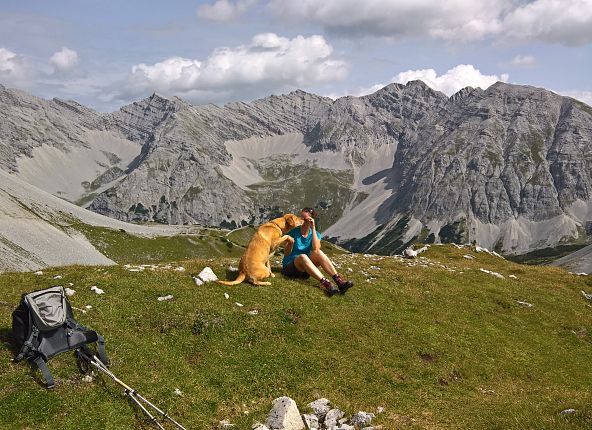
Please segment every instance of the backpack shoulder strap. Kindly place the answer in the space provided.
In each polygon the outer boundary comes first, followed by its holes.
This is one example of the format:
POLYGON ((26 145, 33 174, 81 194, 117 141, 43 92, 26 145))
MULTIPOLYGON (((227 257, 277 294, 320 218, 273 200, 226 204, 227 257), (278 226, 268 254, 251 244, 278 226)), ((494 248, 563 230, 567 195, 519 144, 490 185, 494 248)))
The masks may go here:
POLYGON ((18 362, 25 358, 32 352, 36 351, 36 348, 33 342, 37 343, 37 339, 39 334, 38 328, 33 324, 32 319, 29 312, 29 324, 31 328, 31 333, 29 337, 23 344, 18 354, 13 361, 18 362))
POLYGON ((55 383, 50 371, 46 363, 43 358, 39 355, 38 355, 30 361, 37 366, 41 372, 45 380, 47 389, 51 389, 55 387, 55 383))

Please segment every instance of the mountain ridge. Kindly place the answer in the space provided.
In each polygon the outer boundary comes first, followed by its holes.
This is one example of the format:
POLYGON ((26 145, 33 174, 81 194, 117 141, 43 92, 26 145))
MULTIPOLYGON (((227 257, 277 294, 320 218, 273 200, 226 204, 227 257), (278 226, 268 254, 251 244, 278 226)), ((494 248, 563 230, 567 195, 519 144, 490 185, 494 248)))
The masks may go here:
MULTIPOLYGON (((304 204, 321 208, 327 236, 354 249, 382 253, 394 253, 412 241, 471 241, 512 254, 564 243, 588 243, 592 218, 592 107, 541 88, 497 82, 485 90, 466 87, 449 97, 418 80, 404 84, 390 84, 374 93, 360 97, 345 96, 335 100, 298 90, 280 96, 274 95, 251 102, 231 102, 221 107, 216 105, 194 106, 178 98, 155 94, 108 114, 98 114, 73 102, 37 101, 45 110, 68 111, 59 125, 64 129, 73 128, 62 147, 88 147, 88 135, 97 134, 95 150, 109 139, 114 156, 95 156, 96 178, 60 196, 83 202, 92 210, 121 220, 236 227, 261 221, 280 212, 294 211, 304 204), (115 153, 127 147, 125 158, 115 153)), ((0 138, 0 167, 23 176, 15 160, 24 165, 35 158, 34 150, 56 143, 33 140, 30 150, 11 155, 6 137, 0 138)), ((15 113, 8 119, 20 126, 19 131, 33 133, 18 123, 15 113)), ((0 89, 0 104, 7 104, 5 93, 12 90, 0 89)), ((46 167, 42 176, 53 177, 46 167)), ((58 189, 45 190, 60 195, 58 189)), ((75 176, 71 182, 86 178, 75 176)))

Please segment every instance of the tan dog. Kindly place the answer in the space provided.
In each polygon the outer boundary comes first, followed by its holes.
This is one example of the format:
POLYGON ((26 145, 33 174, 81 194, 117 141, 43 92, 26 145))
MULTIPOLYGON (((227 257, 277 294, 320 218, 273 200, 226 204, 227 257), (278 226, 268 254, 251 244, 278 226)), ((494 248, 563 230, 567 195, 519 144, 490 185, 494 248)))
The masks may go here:
POLYGON ((256 285, 271 285, 271 282, 264 282, 265 279, 276 276, 271 272, 269 257, 272 251, 288 239, 286 233, 296 227, 302 225, 302 220, 297 216, 293 214, 287 214, 282 217, 277 218, 260 226, 251 239, 239 263, 239 276, 233 281, 217 281, 225 285, 235 285, 241 283, 246 279, 256 285))

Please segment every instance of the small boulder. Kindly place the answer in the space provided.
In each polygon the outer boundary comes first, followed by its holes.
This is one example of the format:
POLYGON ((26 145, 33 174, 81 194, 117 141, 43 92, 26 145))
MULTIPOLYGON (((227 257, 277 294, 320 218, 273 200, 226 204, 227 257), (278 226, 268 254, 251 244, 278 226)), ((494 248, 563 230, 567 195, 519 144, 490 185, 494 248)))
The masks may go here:
POLYGON ((305 428, 308 430, 315 430, 320 428, 319 421, 318 417, 314 414, 304 414, 303 413, 302 418, 305 424, 305 428))
POLYGON ((325 417, 324 424, 327 429, 331 429, 335 430, 336 429, 338 424, 338 420, 339 420, 344 417, 345 413, 344 412, 340 410, 335 408, 328 411, 325 417))
POLYGON ((206 267, 198 274, 198 278, 202 280, 204 282, 213 282, 218 280, 218 278, 210 267, 206 267))
POLYGON ((312 409, 314 414, 320 419, 324 418, 327 413, 332 409, 329 400, 325 398, 321 398, 312 402, 307 405, 310 409, 312 409))
POLYGON ((300 415, 296 402, 292 399, 284 396, 274 400, 272 408, 268 415, 266 422, 267 427, 272 430, 301 430, 305 428, 304 423, 300 415))
POLYGON ((351 419, 351 423, 355 426, 362 427, 368 426, 375 417, 376 416, 372 413, 364 412, 365 411, 360 411, 354 415, 351 419))

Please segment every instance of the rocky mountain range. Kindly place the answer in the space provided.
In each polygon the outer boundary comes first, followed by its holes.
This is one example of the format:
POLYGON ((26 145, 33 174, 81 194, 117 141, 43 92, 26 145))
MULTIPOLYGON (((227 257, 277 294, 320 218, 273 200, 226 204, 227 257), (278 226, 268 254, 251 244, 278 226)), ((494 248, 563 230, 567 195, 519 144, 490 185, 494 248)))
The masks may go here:
POLYGON ((472 242, 507 253, 520 253, 567 243, 588 243, 592 235, 592 108, 574 99, 539 88, 497 82, 486 90, 465 88, 451 97, 433 90, 419 80, 403 85, 393 83, 368 96, 331 99, 300 91, 245 103, 193 106, 180 99, 156 94, 105 115, 71 101, 42 99, 0 86, 0 168, 31 185, 104 215, 124 221, 233 227, 260 222, 278 214, 310 205, 319 208, 324 235, 354 250, 389 254, 400 250, 410 242, 472 242))

